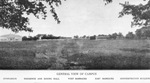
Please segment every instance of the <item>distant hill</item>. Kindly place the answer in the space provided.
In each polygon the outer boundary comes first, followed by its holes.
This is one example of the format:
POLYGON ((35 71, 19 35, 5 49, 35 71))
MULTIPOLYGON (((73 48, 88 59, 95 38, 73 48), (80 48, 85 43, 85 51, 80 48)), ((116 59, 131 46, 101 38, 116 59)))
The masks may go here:
POLYGON ((22 41, 22 36, 13 34, 8 34, 0 36, 0 41, 22 41))

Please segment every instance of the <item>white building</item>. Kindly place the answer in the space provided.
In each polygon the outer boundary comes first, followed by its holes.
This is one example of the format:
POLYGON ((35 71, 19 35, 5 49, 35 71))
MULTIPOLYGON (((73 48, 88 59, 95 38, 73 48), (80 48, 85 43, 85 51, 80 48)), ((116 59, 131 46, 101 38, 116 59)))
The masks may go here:
POLYGON ((0 36, 0 41, 2 42, 5 41, 3 42, 8 41, 8 42, 15 41, 22 41, 22 37, 18 35, 10 34, 6 34, 8 35, 4 35, 0 36))

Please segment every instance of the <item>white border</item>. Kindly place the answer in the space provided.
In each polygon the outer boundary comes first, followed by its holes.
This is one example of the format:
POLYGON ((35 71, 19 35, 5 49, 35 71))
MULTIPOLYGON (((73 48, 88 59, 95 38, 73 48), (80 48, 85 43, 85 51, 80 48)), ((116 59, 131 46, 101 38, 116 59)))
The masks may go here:
POLYGON ((145 83, 149 83, 150 81, 150 70, 39 70, 16 70, 0 70, 0 83, 33 83, 57 83, 59 82, 68 83, 72 82, 71 83, 79 82, 86 83, 101 83, 99 82, 105 83, 109 83, 107 82, 114 83, 118 82, 125 83, 138 83, 136 82, 145 83), (23 80, 26 78, 36 78, 36 80, 23 80), (87 78, 87 80, 78 80, 75 78, 87 78), (7 78, 17 78, 17 80, 12 80, 7 78), (44 78, 53 78, 50 80, 44 80, 44 78), (74 80, 70 80, 67 78, 74 78, 74 80), (104 79, 106 78, 115 78, 113 79, 104 79), (38 78, 42 78, 42 80, 38 80, 38 78), (54 80, 54 78, 59 78, 56 80, 54 80), (95 79, 95 78, 101 78, 96 80, 95 79), (120 79, 123 78, 123 80, 120 79), (73 75, 74 74, 76 75, 73 75), (90 74, 92 75, 89 75, 90 74))

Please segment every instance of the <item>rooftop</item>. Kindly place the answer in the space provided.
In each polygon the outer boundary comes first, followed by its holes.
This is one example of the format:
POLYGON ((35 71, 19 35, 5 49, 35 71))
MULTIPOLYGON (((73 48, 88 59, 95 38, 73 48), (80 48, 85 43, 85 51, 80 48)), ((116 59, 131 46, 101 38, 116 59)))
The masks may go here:
POLYGON ((1 37, 22 37, 19 35, 11 34, 8 34, 0 36, 1 37))

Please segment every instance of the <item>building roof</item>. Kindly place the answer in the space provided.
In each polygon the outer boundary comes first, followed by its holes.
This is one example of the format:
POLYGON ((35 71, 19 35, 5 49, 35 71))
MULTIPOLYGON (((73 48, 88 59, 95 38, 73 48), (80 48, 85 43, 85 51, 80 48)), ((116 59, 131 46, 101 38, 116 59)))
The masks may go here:
POLYGON ((11 34, 8 34, 0 36, 1 37, 22 37, 19 35, 11 34))

